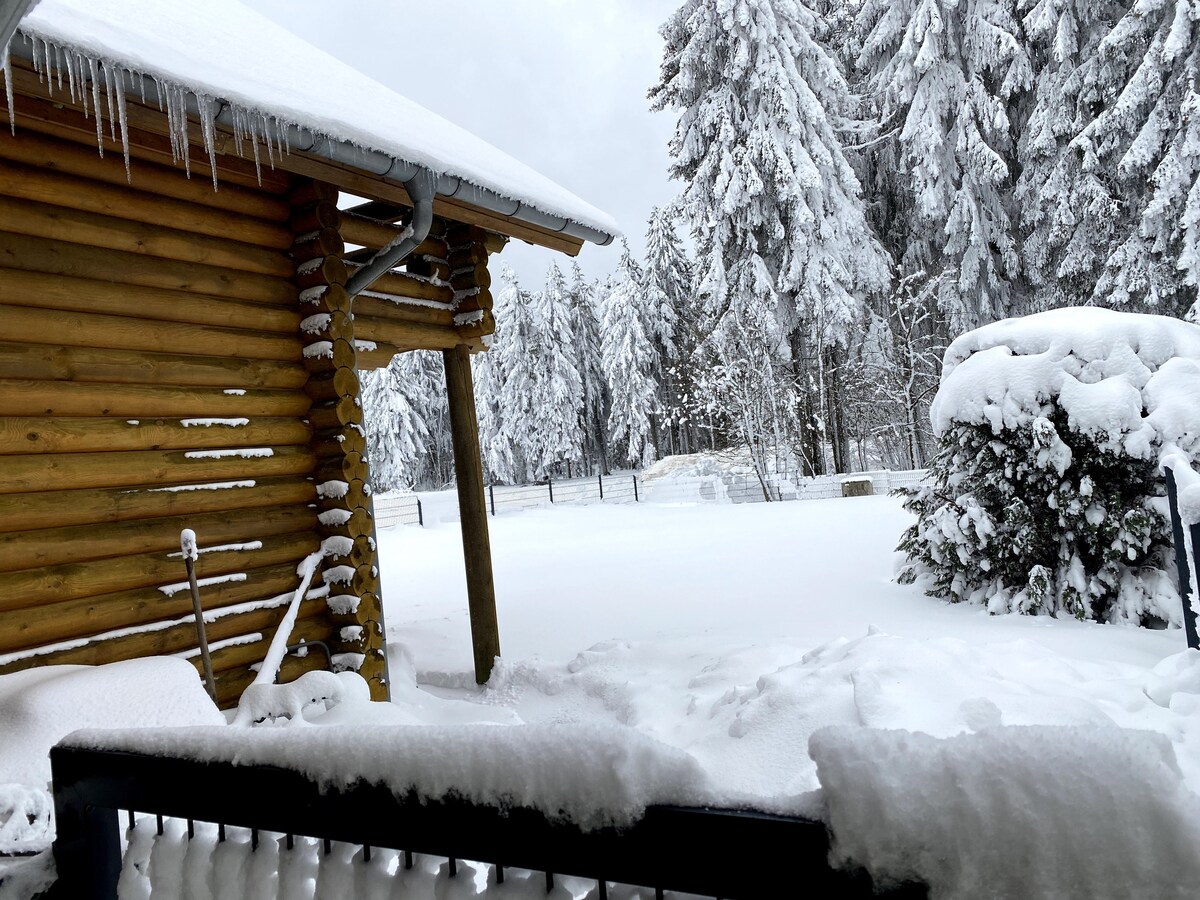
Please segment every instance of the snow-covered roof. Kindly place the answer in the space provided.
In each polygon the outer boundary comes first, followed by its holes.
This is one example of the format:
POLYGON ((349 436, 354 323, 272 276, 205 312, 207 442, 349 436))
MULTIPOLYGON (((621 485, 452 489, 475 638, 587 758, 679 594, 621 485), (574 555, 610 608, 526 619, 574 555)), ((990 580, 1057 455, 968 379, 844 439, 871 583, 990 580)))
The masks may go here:
MULTIPOLYGON (((580 236, 602 242, 619 233, 614 219, 491 145, 316 48, 279 25, 234 0, 43 0, 21 21, 19 33, 120 70, 147 76, 164 88, 167 97, 181 88, 202 98, 224 101, 242 118, 259 117, 278 124, 295 126, 455 178, 600 234, 573 229, 580 236)), ((12 51, 21 52, 15 39, 12 51)))

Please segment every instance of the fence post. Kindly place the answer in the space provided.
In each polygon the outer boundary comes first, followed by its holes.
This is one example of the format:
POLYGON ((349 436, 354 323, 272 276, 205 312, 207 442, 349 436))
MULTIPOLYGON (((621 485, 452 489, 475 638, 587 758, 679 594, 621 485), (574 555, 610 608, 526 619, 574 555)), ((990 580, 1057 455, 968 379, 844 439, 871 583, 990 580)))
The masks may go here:
POLYGON ((421 501, 419 497, 416 497, 417 510, 418 514, 418 521, 420 526, 423 527, 424 526, 423 517, 423 510, 421 501))
POLYGON ((547 477, 547 484, 549 492, 549 500, 552 505, 554 503, 554 499, 552 479, 548 474, 547 477))
POLYGON ((495 506, 494 488, 494 484, 489 484, 489 495, 490 501, 491 513, 494 517, 496 515, 495 506))
POLYGON ((601 502, 604 498, 604 493, 602 475, 598 474, 597 476, 599 488, 599 495, 601 502))
POLYGON ((638 490, 637 476, 636 474, 632 476, 634 493, 635 502, 640 502, 638 490))
MULTIPOLYGON (((1183 610, 1183 621, 1188 648, 1200 649, 1200 638, 1197 633, 1196 615, 1191 604, 1192 589, 1182 519, 1178 507, 1177 486, 1173 471, 1170 467, 1164 467, 1178 580, 1183 610)), ((1192 525, 1190 529, 1193 545, 1193 553, 1195 553, 1200 532, 1200 526, 1192 525)))

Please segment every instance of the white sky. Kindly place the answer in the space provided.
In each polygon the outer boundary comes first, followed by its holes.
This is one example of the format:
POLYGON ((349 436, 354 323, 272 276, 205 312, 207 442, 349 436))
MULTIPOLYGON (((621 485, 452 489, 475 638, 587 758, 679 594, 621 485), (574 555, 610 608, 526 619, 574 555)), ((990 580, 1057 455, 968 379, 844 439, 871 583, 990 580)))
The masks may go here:
MULTIPOLYGON (((675 122, 674 113, 649 113, 646 91, 656 81, 662 48, 658 30, 680 0, 439 0, 418 3, 406 0, 246 0, 247 5, 285 25, 298 35, 404 95, 482 137, 615 217, 638 255, 643 253, 646 222, 652 207, 670 201, 680 186, 667 179, 667 144, 675 122)), ((547 267, 556 259, 565 270, 571 261, 561 254, 512 241, 499 258, 513 268, 527 288, 541 288, 547 267)), ((588 243, 577 259, 588 277, 602 277, 617 265, 619 242, 602 249, 588 243)))

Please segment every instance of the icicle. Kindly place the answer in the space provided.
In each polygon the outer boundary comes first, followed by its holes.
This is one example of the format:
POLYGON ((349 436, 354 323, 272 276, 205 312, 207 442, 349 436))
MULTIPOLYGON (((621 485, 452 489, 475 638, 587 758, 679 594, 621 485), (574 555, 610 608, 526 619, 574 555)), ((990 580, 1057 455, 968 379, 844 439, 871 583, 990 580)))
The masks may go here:
POLYGON ((61 92, 64 86, 63 79, 63 71, 65 54, 61 47, 55 46, 55 65, 58 88, 61 92))
MULTIPOLYGON (((110 136, 113 141, 117 141, 117 118, 114 95, 114 68, 107 62, 102 62, 102 71, 105 82, 110 132, 110 136)), ((124 88, 121 86, 118 93, 124 88)))
POLYGON ((5 80, 5 92, 11 132, 15 137, 15 123, 14 96, 12 82, 13 77, 12 70, 11 59, 8 48, 5 48, 3 59, 3 72, 5 80))
POLYGON ((78 98, 76 88, 77 81, 76 74, 76 67, 77 55, 69 51, 66 54, 66 64, 67 68, 69 92, 72 103, 78 102, 78 98))
POLYGON ((203 144, 210 164, 214 191, 217 191, 217 160, 215 136, 215 114, 213 110, 215 103, 214 99, 206 95, 196 94, 197 99, 203 144))
POLYGON ((126 100, 124 90, 124 85, 122 82, 121 89, 117 91, 117 109, 120 127, 120 136, 127 177, 127 182, 132 182, 131 169, 126 100))
POLYGON ((38 76, 40 84, 42 77, 42 68, 39 59, 39 45, 36 38, 30 38, 31 48, 31 54, 30 58, 33 69, 38 76))
POLYGON ((96 131, 99 153, 102 158, 104 153, 103 142, 103 128, 99 76, 97 63, 96 59, 88 58, 88 67, 92 90, 91 89, 96 126, 96 131))

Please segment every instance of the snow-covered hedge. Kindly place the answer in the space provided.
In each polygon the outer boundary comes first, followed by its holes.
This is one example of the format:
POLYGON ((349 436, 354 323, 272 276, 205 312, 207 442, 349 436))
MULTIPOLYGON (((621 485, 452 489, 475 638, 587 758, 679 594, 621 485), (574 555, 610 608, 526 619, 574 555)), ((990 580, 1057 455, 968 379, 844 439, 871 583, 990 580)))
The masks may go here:
POLYGON ((1159 461, 1166 452, 1181 452, 1194 461, 1200 448, 1200 327, 1171 318, 1091 308, 1066 308, 988 325, 957 338, 946 351, 941 386, 931 411, 940 449, 926 486, 908 493, 907 508, 919 517, 900 542, 908 560, 899 575, 903 582, 922 580, 930 594, 987 605, 992 612, 1059 613, 1103 621, 1181 621, 1181 609, 1172 572, 1170 539, 1159 461))

